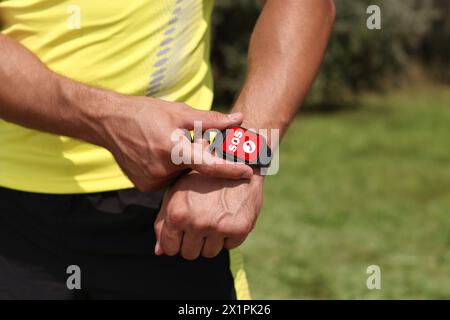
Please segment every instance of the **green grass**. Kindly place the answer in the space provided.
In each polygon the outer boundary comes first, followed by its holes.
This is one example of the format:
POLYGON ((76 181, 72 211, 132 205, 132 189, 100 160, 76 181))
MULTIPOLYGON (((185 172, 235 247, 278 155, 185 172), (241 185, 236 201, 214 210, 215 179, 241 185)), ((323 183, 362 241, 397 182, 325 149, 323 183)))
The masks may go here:
POLYGON ((259 299, 403 299, 450 298, 450 87, 419 89, 362 98, 361 107, 336 113, 318 115, 302 114, 293 124, 281 146, 279 174, 267 178, 265 190, 265 204, 256 228, 242 248, 253 297, 259 299), (382 290, 369 290, 366 286, 366 268, 373 264, 381 266, 382 290))

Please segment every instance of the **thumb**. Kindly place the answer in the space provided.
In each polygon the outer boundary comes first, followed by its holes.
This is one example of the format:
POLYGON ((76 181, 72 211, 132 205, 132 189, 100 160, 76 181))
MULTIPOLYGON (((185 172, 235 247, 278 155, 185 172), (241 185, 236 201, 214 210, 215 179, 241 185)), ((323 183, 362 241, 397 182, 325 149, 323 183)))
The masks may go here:
POLYGON ((192 143, 191 146, 192 149, 191 154, 192 158, 190 168, 199 172, 205 175, 219 178, 232 179, 250 179, 253 175, 253 169, 249 166, 245 164, 233 162, 220 158, 211 153, 207 146, 202 148, 201 144, 192 143), (197 157, 200 152, 201 157, 199 160, 197 157))
POLYGON ((190 130, 194 129, 194 121, 201 121, 203 131, 210 129, 217 129, 222 130, 232 125, 238 124, 242 123, 243 119, 242 113, 238 112, 239 113, 225 114, 214 111, 205 111, 192 109, 186 112, 188 113, 184 117, 184 129, 190 130))
POLYGON ((165 202, 167 193, 165 194, 163 202, 162 207, 155 221, 154 225, 154 229, 156 240, 154 251, 155 255, 159 256, 163 254, 164 254, 164 252, 161 245, 161 233, 164 222, 163 215, 164 217, 165 202))

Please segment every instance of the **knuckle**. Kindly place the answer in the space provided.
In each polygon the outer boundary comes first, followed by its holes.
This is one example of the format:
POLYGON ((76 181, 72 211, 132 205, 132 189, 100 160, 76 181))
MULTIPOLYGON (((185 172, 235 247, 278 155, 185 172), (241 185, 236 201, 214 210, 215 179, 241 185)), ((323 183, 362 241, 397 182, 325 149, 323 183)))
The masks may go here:
POLYGON ((203 220, 197 220, 199 221, 195 221, 192 226, 194 230, 202 232, 207 232, 211 230, 212 229, 212 225, 209 221, 203 220))
POLYGON ((161 233, 161 225, 160 221, 155 221, 154 225, 153 223, 153 228, 157 237, 159 237, 161 233))
MULTIPOLYGON (((184 113, 186 115, 191 115, 194 109, 187 104, 185 103, 180 102, 176 104, 179 110, 179 112, 184 113)), ((179 117, 179 114, 178 115, 179 117)))
POLYGON ((216 230, 216 231, 219 236, 226 237, 230 236, 230 229, 223 226, 218 226, 216 230))
POLYGON ((222 115, 218 112, 214 111, 209 111, 208 116, 209 119, 213 121, 217 121, 221 119, 222 115))
POLYGON ((245 223, 243 223, 236 226, 231 230, 230 229, 229 235, 232 237, 239 238, 246 237, 250 232, 252 228, 252 225, 245 223))
POLYGON ((167 175, 164 169, 165 168, 159 167, 151 167, 147 169, 151 177, 158 179, 165 178, 167 175))
POLYGON ((218 122, 224 122, 228 121, 228 118, 227 114, 220 112, 216 111, 212 111, 211 114, 212 119, 218 122))
POLYGON ((223 237, 227 237, 232 236, 232 235, 235 230, 232 226, 226 223, 222 223, 218 225, 216 229, 217 234, 223 237))
POLYGON ((215 176, 219 173, 218 166, 217 164, 211 163, 209 164, 205 164, 203 167, 203 174, 210 176, 215 176))
POLYGON ((171 211, 167 214, 166 220, 170 225, 175 226, 181 226, 185 224, 188 218, 188 213, 187 215, 185 211, 178 209, 171 211))

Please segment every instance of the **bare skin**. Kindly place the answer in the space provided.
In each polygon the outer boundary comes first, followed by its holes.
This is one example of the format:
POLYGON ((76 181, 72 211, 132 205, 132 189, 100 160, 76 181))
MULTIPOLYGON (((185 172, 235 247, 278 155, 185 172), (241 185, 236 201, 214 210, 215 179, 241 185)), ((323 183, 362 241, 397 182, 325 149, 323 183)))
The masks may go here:
MULTIPOLYGON (((233 109, 244 114, 243 126, 253 128, 279 129, 282 136, 303 101, 318 71, 334 21, 335 13, 334 3, 330 0, 267 0, 253 33, 249 50, 249 69, 246 81, 233 109)), ((186 259, 194 259, 201 255, 205 257, 214 257, 224 248, 231 249, 240 245, 254 227, 262 205, 264 178, 256 173, 250 180, 234 181, 203 176, 195 171, 179 179, 166 195, 155 225, 158 240, 155 249, 156 254, 174 255, 180 253, 186 259)))
POLYGON ((155 225, 157 242, 154 253, 173 255, 180 253, 185 259, 194 259, 201 255, 212 258, 224 247, 229 249, 240 245, 254 226, 262 205, 263 177, 254 173, 248 166, 237 164, 215 165, 209 160, 202 164, 175 166, 170 159, 170 133, 176 129, 191 129, 195 120, 203 121, 203 129, 214 128, 220 129, 242 121, 245 127, 279 129, 283 135, 314 80, 322 59, 334 19, 333 0, 267 0, 252 37, 249 52, 249 69, 246 82, 233 109, 237 113, 230 117, 219 113, 198 111, 179 103, 172 103, 145 97, 131 97, 84 85, 53 73, 28 50, 13 40, 0 34, 0 118, 34 129, 67 136, 82 140, 107 148, 136 187, 143 191, 157 190, 182 175, 167 193, 155 225), (159 125, 150 125, 156 117, 159 125))
MULTIPOLYGON (((14 40, 0 34, 0 118, 31 128, 80 139, 106 148, 112 153, 120 166, 137 188, 143 191, 157 191, 187 170, 194 169, 206 175, 236 179, 249 179, 253 173, 250 167, 240 164, 214 164, 213 160, 201 164, 179 165, 173 164, 170 157, 173 143, 170 138, 172 132, 177 129, 192 129, 195 121, 201 121, 205 130, 209 128, 225 128, 230 125, 242 122, 243 118, 242 113, 227 115, 216 112, 199 111, 180 103, 173 103, 147 97, 132 97, 88 86, 63 77, 49 70, 36 56, 14 40)), ((208 151, 203 149, 204 157, 212 157, 208 151)))

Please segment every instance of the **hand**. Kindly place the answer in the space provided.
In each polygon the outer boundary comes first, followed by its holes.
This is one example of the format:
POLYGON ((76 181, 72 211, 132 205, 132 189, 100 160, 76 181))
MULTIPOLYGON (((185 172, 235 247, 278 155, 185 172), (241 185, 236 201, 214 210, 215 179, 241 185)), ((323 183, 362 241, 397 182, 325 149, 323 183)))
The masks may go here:
POLYGON ((166 194, 161 209, 155 222, 155 231, 157 238, 155 254, 159 255, 164 254, 172 256, 180 252, 183 257, 189 260, 196 259, 200 254, 205 257, 215 257, 223 248, 232 249, 242 244, 254 226, 262 205, 263 189, 263 177, 255 175, 249 180, 227 180, 204 176, 196 172, 191 172, 180 178, 169 190, 166 194))
POLYGON ((181 174, 189 170, 194 169, 206 175, 234 179, 249 179, 252 175, 252 170, 249 166, 232 162, 218 163, 210 160, 214 157, 207 148, 194 149, 194 144, 186 138, 184 142, 191 148, 192 161, 188 164, 175 165, 171 160, 171 151, 174 145, 170 135, 176 130, 182 129, 193 130, 194 121, 202 121, 203 131, 212 128, 221 130, 230 125, 242 122, 242 113, 227 115, 216 112, 196 110, 182 103, 173 103, 146 97, 132 97, 119 95, 113 102, 115 111, 112 116, 104 116, 102 120, 103 144, 111 152, 122 169, 140 191, 156 191, 168 184, 181 174), (193 160, 195 150, 201 150, 204 161, 200 164, 195 164, 193 160))

